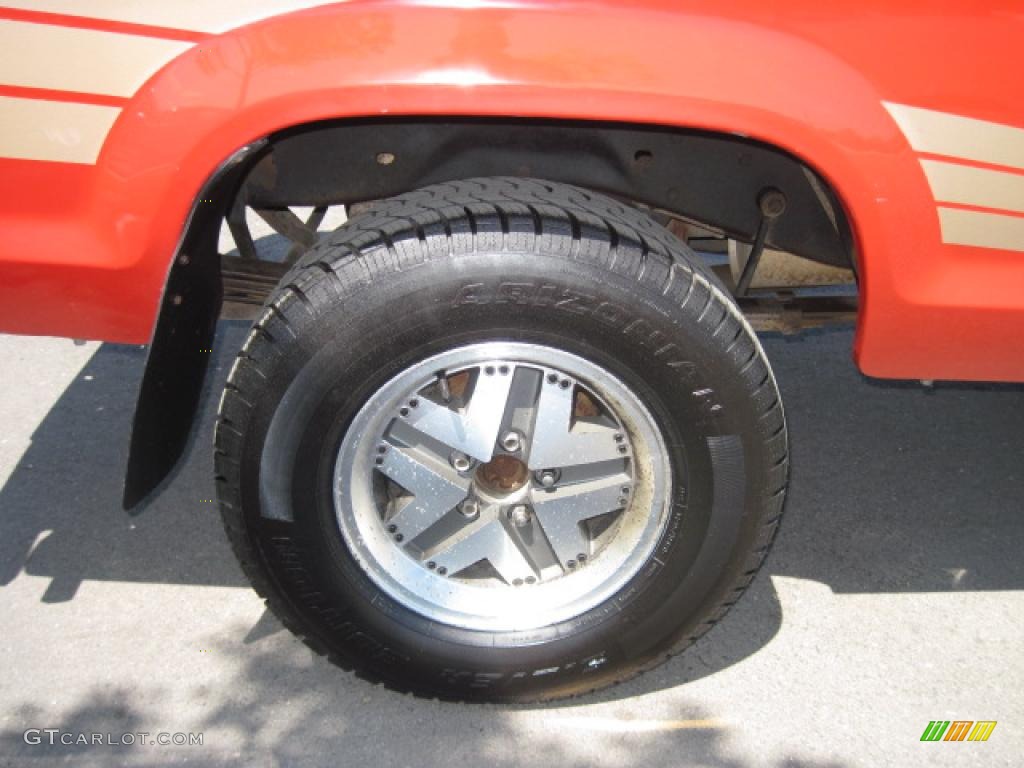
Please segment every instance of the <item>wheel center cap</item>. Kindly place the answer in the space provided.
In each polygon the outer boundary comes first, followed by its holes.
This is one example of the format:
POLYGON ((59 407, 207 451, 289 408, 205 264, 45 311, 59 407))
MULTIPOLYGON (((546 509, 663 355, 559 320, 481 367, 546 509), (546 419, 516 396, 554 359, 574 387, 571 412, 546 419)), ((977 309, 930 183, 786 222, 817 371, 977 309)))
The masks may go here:
POLYGON ((527 467, 521 460, 509 455, 500 454, 478 468, 476 474, 476 482, 485 489, 496 494, 507 494, 515 492, 524 486, 528 480, 529 474, 527 467))

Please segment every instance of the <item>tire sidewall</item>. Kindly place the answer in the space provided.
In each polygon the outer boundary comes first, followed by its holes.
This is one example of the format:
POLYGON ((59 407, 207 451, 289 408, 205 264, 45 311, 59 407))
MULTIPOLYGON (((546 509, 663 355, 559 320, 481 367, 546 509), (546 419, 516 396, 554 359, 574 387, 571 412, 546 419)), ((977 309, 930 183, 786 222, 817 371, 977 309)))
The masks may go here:
MULTIPOLYGON (((267 382, 256 400, 242 455, 241 475, 246 527, 281 599, 304 627, 338 655, 368 659, 378 676, 438 689, 439 681, 459 697, 477 691, 513 697, 543 690, 545 695, 622 676, 627 669, 664 654, 666 648, 694 631, 733 580, 760 522, 759 493, 765 481, 763 445, 757 438, 759 416, 730 356, 695 324, 681 323, 679 307, 620 274, 546 253, 474 253, 452 258, 452 269, 431 262, 376 278, 340 300, 311 310, 282 355, 265 371, 267 382), (671 513, 653 556, 615 598, 574 619, 532 631, 491 633, 457 628, 426 619, 386 596, 363 572, 345 546, 336 521, 332 491, 333 463, 348 424, 374 390, 406 367, 439 352, 469 343, 498 340, 541 343, 588 359, 622 380, 652 413, 668 446, 672 474, 671 513), (290 472, 289 510, 266 511, 261 487, 284 481, 266 473, 290 472), (272 425, 290 439, 267 441, 272 425), (737 503, 721 503, 722 485, 737 503), (734 451, 713 451, 730 440, 734 451)), ((714 289, 704 283, 708 306, 714 289)), ((706 299, 694 296, 694 310, 706 299)))

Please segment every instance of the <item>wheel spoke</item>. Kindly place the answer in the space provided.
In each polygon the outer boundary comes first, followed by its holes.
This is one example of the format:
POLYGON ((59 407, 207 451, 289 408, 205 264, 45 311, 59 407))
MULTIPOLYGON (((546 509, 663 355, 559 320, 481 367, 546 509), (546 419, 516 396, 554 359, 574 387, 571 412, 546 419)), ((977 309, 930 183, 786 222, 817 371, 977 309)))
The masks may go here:
POLYGON ((621 507, 622 490, 631 481, 626 473, 620 472, 601 478, 533 493, 533 509, 560 564, 564 567, 569 560, 576 560, 580 553, 589 555, 589 539, 581 524, 587 519, 616 510, 621 507))
POLYGON ((491 520, 472 531, 469 535, 461 538, 450 545, 439 547, 432 556, 439 566, 446 567, 449 573, 453 574, 481 560, 487 560, 504 580, 509 584, 532 577, 536 577, 538 573, 499 521, 491 520))
POLYGON ((529 450, 528 465, 531 470, 540 470, 550 467, 562 467, 588 464, 623 458, 615 438, 617 432, 615 428, 591 422, 580 422, 573 424, 574 393, 572 387, 563 387, 546 381, 541 389, 537 404, 537 411, 529 450))
POLYGON ((405 540, 410 541, 462 501, 468 493, 469 480, 460 476, 435 458, 422 452, 395 446, 380 457, 382 463, 376 466, 381 472, 413 495, 387 522, 397 527, 405 540))
POLYGON ((491 459, 505 410, 513 377, 507 373, 486 375, 481 369, 478 375, 468 403, 465 407, 457 411, 428 400, 422 400, 419 405, 408 417, 408 423, 431 438, 485 463, 491 459))

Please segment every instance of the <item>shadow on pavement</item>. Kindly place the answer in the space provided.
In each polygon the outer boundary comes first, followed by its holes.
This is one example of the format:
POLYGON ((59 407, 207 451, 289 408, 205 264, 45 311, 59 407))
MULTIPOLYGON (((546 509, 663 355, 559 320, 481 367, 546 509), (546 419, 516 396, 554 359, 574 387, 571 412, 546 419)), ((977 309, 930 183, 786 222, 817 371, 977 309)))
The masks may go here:
MULTIPOLYGON (((1024 516, 1020 515, 1024 486, 1024 387, 939 384, 934 389, 869 381, 857 373, 849 359, 853 331, 841 330, 763 339, 783 391, 792 437, 791 487, 784 524, 765 568, 732 615, 670 669, 602 694, 600 698, 619 698, 701 677, 740 661, 770 642, 782 624, 782 613, 768 574, 813 579, 841 593, 1024 589, 1024 516)), ((211 429, 220 388, 246 330, 242 323, 222 323, 203 409, 203 425, 174 481, 135 517, 120 510, 121 487, 131 416, 145 355, 141 349, 103 345, 52 409, 0 494, 0 585, 7 584, 22 571, 51 579, 43 602, 72 600, 83 579, 246 587, 220 529, 211 470, 211 429)), ((251 643, 279 630, 278 622, 265 615, 255 626, 241 631, 251 643)))
MULTIPOLYGON (((750 763, 728 755, 728 724, 714 722, 701 707, 684 703, 674 708, 675 722, 686 727, 656 731, 645 729, 646 722, 617 718, 581 718, 557 713, 540 722, 527 722, 513 711, 487 705, 467 706, 412 699, 373 687, 353 691, 344 672, 308 664, 308 653, 276 649, 255 653, 222 680, 218 691, 206 692, 217 702, 205 715, 170 733, 203 733, 203 746, 154 746, 137 735, 161 719, 154 704, 167 692, 143 684, 129 689, 94 688, 60 721, 49 721, 37 705, 8 706, 8 720, 20 725, 0 730, 0 749, 14 765, 66 763, 84 767, 126 764, 152 766, 188 761, 205 765, 316 766, 322 765, 391 767, 426 766, 598 766, 616 768, 665 764, 666 756, 674 756, 672 763, 722 768, 743 768, 750 763), (114 745, 50 745, 46 734, 30 734, 42 744, 26 744, 22 723, 70 734, 113 734, 114 745), (300 694, 280 702, 270 693, 278 689, 283 678, 300 694), (136 743, 126 747, 116 743, 129 732, 136 743)), ((775 764, 781 768, 844 768, 842 763, 810 761, 789 756, 775 764)), ((158 731, 150 730, 146 740, 157 738, 158 731)), ((204 691, 192 690, 190 696, 204 696, 204 691)))

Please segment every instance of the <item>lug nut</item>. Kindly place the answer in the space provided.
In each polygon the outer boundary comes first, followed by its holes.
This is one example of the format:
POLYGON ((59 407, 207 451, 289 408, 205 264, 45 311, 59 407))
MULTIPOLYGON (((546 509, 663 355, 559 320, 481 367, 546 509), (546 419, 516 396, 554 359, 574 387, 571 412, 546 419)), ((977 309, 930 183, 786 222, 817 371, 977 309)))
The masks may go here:
POLYGON ((453 451, 450 456, 450 464, 458 472, 463 473, 469 470, 472 465, 472 460, 465 454, 458 451, 453 451))
POLYGON ((520 433, 514 430, 513 430, 506 433, 501 439, 501 445, 503 449, 511 453, 517 452, 520 450, 522 443, 522 439, 520 433))
POLYGON ((553 486, 558 481, 560 474, 558 470, 552 469, 546 469, 536 474, 537 481, 542 487, 549 488, 553 486))
POLYGON ((513 525, 517 527, 523 527, 529 524, 532 518, 532 513, 529 508, 524 505, 516 505, 509 510, 508 516, 513 525))
POLYGON ((460 513, 467 518, 474 518, 478 515, 480 510, 478 502, 474 499, 465 499, 459 506, 460 513))

